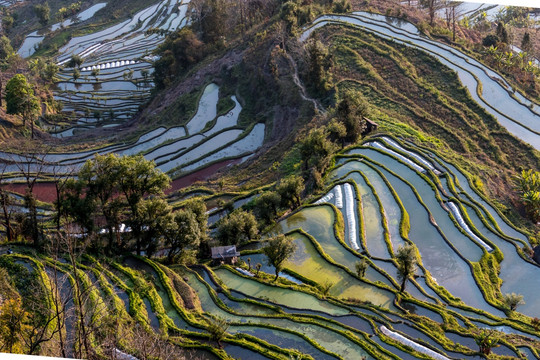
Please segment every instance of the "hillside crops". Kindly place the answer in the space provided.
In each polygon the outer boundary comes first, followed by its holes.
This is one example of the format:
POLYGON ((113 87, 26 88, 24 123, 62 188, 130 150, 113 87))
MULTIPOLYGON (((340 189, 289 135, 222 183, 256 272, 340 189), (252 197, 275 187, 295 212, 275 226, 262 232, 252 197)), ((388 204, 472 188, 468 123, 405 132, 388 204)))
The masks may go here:
MULTIPOLYGON (((466 175, 433 152, 388 136, 371 138, 337 157, 336 165, 327 178, 329 195, 343 191, 342 206, 338 207, 337 196, 324 196, 314 204, 305 206, 278 224, 280 230, 293 236, 299 248, 286 264, 287 279, 271 284, 272 267, 265 266, 258 276, 244 264, 243 268, 221 267, 167 268, 150 260, 128 257, 120 263, 86 257, 80 266, 93 282, 101 299, 92 301, 122 308, 122 321, 129 325, 139 322, 150 331, 166 331, 170 341, 212 351, 217 357, 260 358, 281 359, 298 352, 315 359, 340 358, 394 359, 434 357, 442 359, 474 357, 476 351, 475 338, 482 328, 497 330, 502 346, 492 349, 497 356, 538 356, 540 341, 526 316, 537 317, 540 306, 535 291, 539 267, 520 256, 527 236, 513 227, 471 186, 466 175), (392 257, 402 243, 414 243, 420 256, 418 273, 404 293, 399 293, 396 264, 392 257), (203 339, 208 337, 204 317, 225 318, 229 324, 223 352, 209 346, 203 339), (524 295, 526 303, 515 313, 509 314, 501 293, 516 292, 524 295), (500 273, 494 274, 496 281, 478 269, 487 261, 500 264, 500 273), (354 269, 356 262, 366 257, 371 264, 364 278, 358 278, 354 269), (187 283, 198 300, 187 300, 175 285, 181 279, 187 283), (322 295, 317 284, 331 283, 329 294, 322 295), (143 291, 132 292, 133 285, 145 283, 143 291), (189 308, 186 301, 201 304, 189 308)), ((35 262, 42 264, 49 275, 54 268, 69 274, 69 266, 44 258, 14 255, 3 255, 28 263, 38 272, 35 262)), ((252 252, 241 257, 265 263, 264 255, 252 252)), ((135 346, 125 342, 121 346, 122 352, 136 354, 135 346)))

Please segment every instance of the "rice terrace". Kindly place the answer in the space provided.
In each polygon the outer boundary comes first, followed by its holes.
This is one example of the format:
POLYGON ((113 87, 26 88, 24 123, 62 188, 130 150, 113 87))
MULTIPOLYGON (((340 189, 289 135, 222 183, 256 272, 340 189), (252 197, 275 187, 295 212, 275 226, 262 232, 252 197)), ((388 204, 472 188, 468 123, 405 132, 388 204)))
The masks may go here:
POLYGON ((441 0, 0 0, 0 359, 16 359, 16 354, 61 358, 140 360, 207 359, 540 359, 540 8, 441 0))

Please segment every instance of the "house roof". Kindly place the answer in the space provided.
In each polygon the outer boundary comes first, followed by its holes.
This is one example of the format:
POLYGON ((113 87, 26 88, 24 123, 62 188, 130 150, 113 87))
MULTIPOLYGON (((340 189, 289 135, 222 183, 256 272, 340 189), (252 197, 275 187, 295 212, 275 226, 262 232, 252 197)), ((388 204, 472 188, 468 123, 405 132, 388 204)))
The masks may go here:
POLYGON ((212 247, 211 250, 212 258, 215 259, 220 259, 227 258, 236 257, 240 256, 240 253, 236 251, 236 247, 235 245, 232 245, 228 246, 224 246, 212 247))

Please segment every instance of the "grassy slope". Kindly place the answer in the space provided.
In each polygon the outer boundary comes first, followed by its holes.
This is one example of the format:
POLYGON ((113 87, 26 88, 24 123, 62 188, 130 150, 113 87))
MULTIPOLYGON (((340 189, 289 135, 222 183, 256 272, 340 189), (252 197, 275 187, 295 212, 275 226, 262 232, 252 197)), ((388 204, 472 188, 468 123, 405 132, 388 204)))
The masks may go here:
POLYGON ((416 141, 426 141, 427 145, 444 153, 447 158, 457 162, 460 166, 478 177, 485 183, 484 189, 487 195, 500 199, 505 206, 517 204, 511 186, 511 176, 521 168, 540 169, 540 158, 539 153, 510 135, 488 114, 471 99, 466 89, 461 86, 455 73, 446 68, 433 58, 419 51, 376 38, 359 30, 338 26, 326 27, 319 33, 323 41, 331 48, 335 64, 333 75, 340 88, 352 87, 362 92, 373 107, 373 119, 380 123, 380 129, 416 141))

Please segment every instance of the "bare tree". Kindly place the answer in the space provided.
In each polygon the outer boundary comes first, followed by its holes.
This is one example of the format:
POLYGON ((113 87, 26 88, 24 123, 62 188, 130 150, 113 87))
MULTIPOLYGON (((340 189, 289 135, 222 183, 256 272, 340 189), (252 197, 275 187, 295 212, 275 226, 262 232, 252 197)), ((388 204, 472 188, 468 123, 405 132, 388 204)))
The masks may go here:
MULTIPOLYGON (((66 301, 69 301, 69 299, 60 300, 58 293, 54 291, 51 297, 53 307, 51 308, 48 301, 40 301, 34 298, 28 306, 32 316, 29 316, 29 320, 25 325, 21 333, 22 342, 25 344, 27 354, 34 355, 38 355, 43 345, 51 340, 58 335, 60 339, 62 354, 65 357, 63 342, 62 330, 65 318, 66 301), (54 328, 50 329, 51 325, 57 323, 54 328)), ((43 292, 43 289, 36 289, 35 293, 43 292)), ((49 285, 53 285, 51 278, 49 285)), ((44 297, 50 294, 43 294, 44 297)), ((53 289, 57 289, 56 285, 53 289)))
POLYGON ((129 339, 130 348, 134 350, 138 359, 143 360, 155 359, 166 360, 177 360, 186 359, 191 357, 186 357, 186 351, 180 347, 169 341, 165 340, 157 334, 146 331, 139 323, 133 327, 132 333, 129 339))
POLYGON ((444 0, 421 0, 420 3, 424 8, 428 10, 428 12, 430 19, 430 25, 433 26, 434 24, 435 16, 437 12, 438 11, 446 6, 446 1, 444 0))
POLYGON ((108 311, 109 306, 104 299, 95 293, 97 288, 96 283, 82 279, 88 276, 81 268, 78 261, 79 257, 84 253, 89 243, 92 239, 88 238, 79 238, 72 233, 68 227, 64 232, 56 234, 59 242, 61 251, 64 251, 69 260, 69 265, 66 265, 73 278, 72 285, 73 299, 75 304, 77 320, 76 335, 75 357, 80 358, 91 359, 95 357, 95 351, 91 344, 96 335, 106 328, 101 330, 101 322, 106 321, 110 315, 108 311))
POLYGON ((459 1, 445 1, 445 10, 447 27, 452 30, 452 41, 456 41, 456 24, 459 19, 463 13, 463 9, 460 6, 464 3, 459 1))
POLYGON ((11 159, 16 166, 26 183, 25 203, 29 211, 28 218, 30 224, 31 236, 34 243, 34 247, 39 247, 40 243, 40 234, 37 217, 37 211, 36 200, 34 194, 34 188, 37 181, 47 169, 46 156, 50 152, 50 148, 36 146, 36 144, 28 141, 22 141, 14 146, 15 152, 10 155, 11 159))
POLYGON ((6 230, 6 234, 8 242, 12 242, 14 239, 14 231, 11 224, 12 218, 12 212, 13 198, 5 188, 6 185, 5 180, 5 175, 8 164, 3 163, 0 172, 0 204, 2 208, 3 218, 3 224, 6 230))
MULTIPOLYGON (((57 317, 56 329, 58 330, 60 351, 62 357, 68 357, 68 339, 64 337, 62 329, 66 328, 66 322, 68 317, 73 315, 69 310, 73 310, 71 305, 73 301, 73 293, 67 275, 59 276, 57 267, 55 265, 52 269, 52 278, 49 276, 50 286, 52 290, 51 298, 52 304, 52 309, 57 317)), ((52 237, 48 245, 48 252, 54 261, 58 261, 60 254, 61 243, 58 239, 58 237, 52 237)))
POLYGON ((66 187, 67 182, 66 181, 67 179, 72 178, 76 171, 75 167, 70 167, 66 168, 57 164, 53 164, 51 173, 52 174, 56 192, 56 201, 54 202, 55 210, 56 210, 55 219, 57 230, 59 233, 61 229, 61 220, 63 213, 62 194, 66 187))

